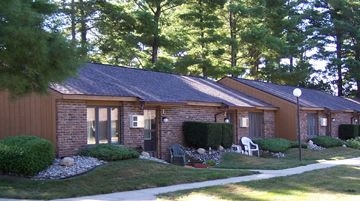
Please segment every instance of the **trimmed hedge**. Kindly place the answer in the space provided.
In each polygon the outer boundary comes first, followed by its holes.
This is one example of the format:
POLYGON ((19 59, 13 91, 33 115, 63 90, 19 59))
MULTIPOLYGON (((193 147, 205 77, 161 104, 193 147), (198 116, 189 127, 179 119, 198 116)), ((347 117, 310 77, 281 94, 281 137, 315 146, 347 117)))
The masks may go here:
POLYGON ((200 122, 189 122, 183 122, 183 131, 185 142, 188 146, 198 148, 204 148, 209 147, 216 148, 220 145, 228 149, 232 144, 233 140, 233 129, 231 124, 224 123, 200 122))
POLYGON ((339 127, 338 134, 339 138, 343 140, 345 140, 358 137, 359 135, 360 130, 360 126, 359 125, 345 124, 341 124, 339 127))
POLYGON ((329 136, 317 136, 317 137, 310 139, 315 144, 319 146, 327 148, 332 147, 339 147, 343 145, 343 141, 339 139, 334 138, 329 136))
POLYGON ((55 158, 55 151, 54 147, 50 141, 34 136, 15 136, 6 138, 0 141, 0 170, 6 173, 18 174, 19 175, 30 176, 34 175, 47 167, 52 164, 55 158))
POLYGON ((137 158, 139 157, 139 153, 135 150, 119 145, 105 144, 104 144, 98 144, 100 145, 90 146, 83 149, 79 152, 79 155, 86 156, 88 156, 100 159, 100 160, 111 161, 125 160, 126 159, 137 158))
POLYGON ((258 144, 260 149, 263 150, 265 150, 276 153, 279 152, 284 152, 288 150, 290 148, 295 145, 295 142, 286 139, 280 138, 266 138, 262 139, 258 139, 254 140, 253 139, 254 143, 258 144))

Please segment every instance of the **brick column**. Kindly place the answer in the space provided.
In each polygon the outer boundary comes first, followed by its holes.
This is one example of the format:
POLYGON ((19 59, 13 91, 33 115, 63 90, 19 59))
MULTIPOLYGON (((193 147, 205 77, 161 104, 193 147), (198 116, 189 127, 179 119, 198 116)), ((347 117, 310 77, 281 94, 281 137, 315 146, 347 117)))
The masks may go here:
POLYGON ((86 103, 79 101, 74 101, 58 100, 56 103, 56 107, 57 111, 56 120, 57 145, 57 153, 59 157, 69 156, 77 154, 77 153, 81 147, 87 144, 87 118, 86 103))

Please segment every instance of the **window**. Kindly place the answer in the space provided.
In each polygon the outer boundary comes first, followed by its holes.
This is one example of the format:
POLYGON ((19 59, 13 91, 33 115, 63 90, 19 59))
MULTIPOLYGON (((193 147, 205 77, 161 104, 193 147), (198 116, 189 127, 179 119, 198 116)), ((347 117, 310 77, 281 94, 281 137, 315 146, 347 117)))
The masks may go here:
POLYGON ((88 124, 87 133, 88 131, 87 138, 87 143, 90 144, 119 143, 120 135, 119 109, 115 107, 87 107, 87 126, 88 124))
POLYGON ((310 137, 317 136, 318 134, 318 115, 315 113, 308 113, 307 116, 307 135, 310 137))

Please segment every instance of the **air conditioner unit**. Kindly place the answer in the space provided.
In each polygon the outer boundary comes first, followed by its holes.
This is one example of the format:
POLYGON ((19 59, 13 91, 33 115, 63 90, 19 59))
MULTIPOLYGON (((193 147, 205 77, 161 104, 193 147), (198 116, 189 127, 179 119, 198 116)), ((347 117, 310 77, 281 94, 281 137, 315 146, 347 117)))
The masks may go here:
POLYGON ((142 115, 130 115, 130 128, 144 128, 144 116, 142 115))
POLYGON ((327 126, 327 118, 321 118, 319 119, 320 123, 320 126, 325 127, 327 126))
POLYGON ((240 127, 241 127, 245 128, 249 126, 249 118, 247 117, 240 117, 240 127))

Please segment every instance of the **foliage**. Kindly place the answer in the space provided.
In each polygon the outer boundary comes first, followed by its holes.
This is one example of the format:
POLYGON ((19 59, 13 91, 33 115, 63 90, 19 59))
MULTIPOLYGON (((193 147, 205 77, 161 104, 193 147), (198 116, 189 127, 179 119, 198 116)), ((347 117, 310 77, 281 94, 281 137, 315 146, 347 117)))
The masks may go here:
POLYGON ((223 123, 195 122, 183 122, 183 132, 185 141, 188 146, 198 148, 205 148, 209 147, 216 148, 220 145, 224 146, 226 148, 230 147, 232 143, 233 134, 231 125, 223 123))
POLYGON ((139 153, 138 152, 134 150, 120 145, 104 144, 98 144, 100 145, 91 146, 87 147, 82 150, 81 150, 79 154, 84 156, 88 156, 100 159, 100 160, 111 161, 124 160, 133 158, 137 158, 139 157, 139 153))
POLYGON ((360 127, 359 125, 347 124, 341 124, 339 127, 338 131, 338 135, 340 139, 345 140, 357 137, 358 135, 359 137, 360 127))
POLYGON ((230 148, 233 143, 233 126, 232 124, 224 123, 226 124, 222 124, 222 141, 221 145, 225 148, 230 148))
POLYGON ((343 141, 342 141, 339 139, 334 138, 329 136, 317 136, 317 137, 310 139, 314 142, 313 143, 319 146, 327 148, 332 147, 338 147, 343 145, 343 141))
POLYGON ((12 173, 22 175, 30 176, 35 174, 44 169, 48 166, 51 165, 55 157, 54 146, 48 141, 44 139, 38 137, 32 136, 16 136, 12 137, 8 137, 0 141, 0 170, 6 173, 12 173))
MULTIPOLYGON (((124 1, 102 1, 90 0, 85 2, 65 0, 57 2, 61 5, 65 5, 64 15, 71 19, 63 25, 63 29, 71 29, 71 37, 81 41, 81 47, 86 41, 90 58, 100 62, 144 68, 148 68, 159 71, 173 72, 216 78, 226 75, 250 77, 275 83, 304 86, 325 90, 331 89, 330 85, 338 84, 338 94, 351 94, 354 83, 360 85, 360 74, 358 68, 360 61, 360 16, 359 12, 360 4, 354 0, 332 1, 327 0, 281 1, 246 0, 228 1, 204 1, 165 0, 157 1, 144 0, 124 1), (315 69, 315 64, 311 60, 321 60, 326 62, 325 70, 315 69)), ((360 96, 360 88, 355 94, 360 96)))
POLYGON ((264 138, 262 139, 258 139, 254 140, 254 143, 258 144, 260 148, 260 149, 265 150, 276 153, 279 152, 284 152, 293 146, 293 142, 286 139, 280 138, 264 138))
POLYGON ((15 0, 11 1, 0 1, 0 11, 1 15, 0 22, 0 89, 7 89, 15 96, 20 95, 34 91, 37 92, 46 92, 50 83, 62 81, 69 76, 74 74, 80 62, 80 57, 74 45, 58 32, 53 30, 47 21, 47 17, 56 12, 56 7, 47 0, 39 1, 32 1, 15 0))
POLYGON ((347 146, 354 149, 360 149, 360 137, 356 137, 356 138, 346 140, 345 142, 346 146, 347 146))

